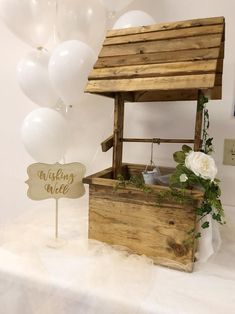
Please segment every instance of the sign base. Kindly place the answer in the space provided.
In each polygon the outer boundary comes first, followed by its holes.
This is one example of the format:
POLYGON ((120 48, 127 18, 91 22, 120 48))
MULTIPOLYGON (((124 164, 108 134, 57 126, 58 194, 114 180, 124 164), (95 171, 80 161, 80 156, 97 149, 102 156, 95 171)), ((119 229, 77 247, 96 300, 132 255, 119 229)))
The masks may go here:
POLYGON ((56 239, 51 239, 47 242, 46 246, 50 248, 57 249, 59 249, 65 246, 66 246, 67 242, 65 239, 57 238, 58 239, 54 238, 56 239))

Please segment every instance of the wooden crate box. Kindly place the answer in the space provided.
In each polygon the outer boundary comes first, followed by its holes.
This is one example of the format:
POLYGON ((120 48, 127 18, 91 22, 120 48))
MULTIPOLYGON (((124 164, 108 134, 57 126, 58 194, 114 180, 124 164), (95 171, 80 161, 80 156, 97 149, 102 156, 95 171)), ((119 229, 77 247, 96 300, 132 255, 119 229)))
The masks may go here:
MULTIPOLYGON (((105 242, 112 245, 119 245, 127 247, 133 252, 139 254, 144 254, 153 259, 154 263, 189 272, 193 270, 194 254, 195 245, 189 239, 188 231, 196 227, 196 220, 195 207, 201 196, 201 192, 195 190, 187 192, 195 199, 193 205, 185 204, 179 204, 170 202, 166 199, 163 203, 157 204, 155 193, 169 189, 170 188, 158 185, 150 185, 154 193, 147 193, 137 188, 129 186, 116 188, 119 181, 112 179, 112 168, 100 172, 87 178, 83 181, 89 184, 89 238, 105 242)), ((138 165, 124 165, 122 171, 127 179, 130 175, 139 174, 144 170, 144 166, 138 165)), ((162 173, 169 173, 170 168, 161 168, 162 173)))

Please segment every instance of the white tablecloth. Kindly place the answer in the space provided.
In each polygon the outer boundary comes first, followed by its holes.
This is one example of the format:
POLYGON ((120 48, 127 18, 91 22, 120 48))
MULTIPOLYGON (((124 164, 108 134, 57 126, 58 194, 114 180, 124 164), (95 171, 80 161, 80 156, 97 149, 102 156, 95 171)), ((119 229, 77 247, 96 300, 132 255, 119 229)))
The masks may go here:
POLYGON ((230 314, 235 313, 235 210, 227 208, 227 224, 221 229, 222 243, 220 251, 209 259, 207 263, 196 263, 194 272, 190 274, 172 270, 158 266, 154 266, 147 258, 134 255, 129 256, 123 251, 118 251, 96 242, 87 242, 87 209, 66 210, 60 209, 60 235, 67 240, 67 245, 59 249, 49 249, 46 244, 53 234, 53 227, 54 213, 50 209, 42 208, 39 212, 28 214, 16 223, 1 228, 0 237, 0 314, 124 314, 161 314, 165 313, 176 314, 230 314))

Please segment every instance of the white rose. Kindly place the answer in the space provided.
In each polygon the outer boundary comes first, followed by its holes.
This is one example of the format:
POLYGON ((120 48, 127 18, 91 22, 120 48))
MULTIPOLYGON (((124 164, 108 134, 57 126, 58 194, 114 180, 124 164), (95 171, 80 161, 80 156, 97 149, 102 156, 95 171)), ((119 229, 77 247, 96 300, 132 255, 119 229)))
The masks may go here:
POLYGON ((191 151, 186 157, 185 162, 186 167, 191 170, 194 174, 203 178, 206 179, 214 180, 215 177, 217 173, 217 168, 215 164, 214 159, 210 156, 204 153, 191 151))
POLYGON ((188 179, 187 175, 183 173, 184 174, 181 174, 179 178, 180 182, 186 182, 188 179))

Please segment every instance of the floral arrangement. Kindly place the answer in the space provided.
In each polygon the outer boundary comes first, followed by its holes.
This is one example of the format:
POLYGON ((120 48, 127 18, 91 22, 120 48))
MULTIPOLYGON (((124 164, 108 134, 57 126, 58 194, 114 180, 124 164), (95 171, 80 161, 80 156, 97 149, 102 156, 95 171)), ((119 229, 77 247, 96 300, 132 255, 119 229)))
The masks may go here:
MULTIPOLYGON (((175 171, 170 179, 170 185, 171 187, 175 185, 184 189, 190 187, 195 186, 204 191, 203 200, 200 207, 195 210, 199 218, 198 221, 199 222, 210 213, 213 219, 219 223, 224 225, 224 212, 220 198, 221 192, 219 185, 220 181, 216 178, 217 170, 214 159, 210 155, 213 151, 213 143, 212 145, 213 138, 209 138, 208 130, 210 125, 209 118, 209 113, 205 103, 208 103, 208 98, 201 94, 198 104, 197 111, 203 111, 203 123, 202 144, 201 151, 194 152, 191 147, 184 145, 182 146, 182 150, 174 153, 173 157, 178 164, 175 171)), ((205 221, 200 226, 205 229, 209 227, 209 222, 205 221)), ((198 232, 195 237, 200 237, 200 232, 198 232)), ((195 229, 190 232, 194 233, 195 229)))
MULTIPOLYGON (((198 222, 200 222, 206 215, 211 214, 213 219, 220 223, 220 224, 224 224, 224 213, 221 202, 220 198, 221 192, 219 185, 219 180, 215 178, 217 172, 217 168, 214 159, 209 155, 202 152, 196 152, 192 150, 192 148, 184 144, 181 151, 174 153, 174 159, 178 164, 175 171, 172 175, 170 179, 170 186, 174 187, 175 186, 179 187, 183 189, 191 187, 196 187, 200 189, 204 192, 203 199, 200 207, 196 208, 196 212, 199 217, 198 222)), ((203 228, 208 228, 210 222, 206 221, 200 226, 203 228)), ((201 236, 199 232, 196 236, 197 237, 201 236)))

